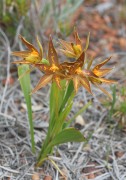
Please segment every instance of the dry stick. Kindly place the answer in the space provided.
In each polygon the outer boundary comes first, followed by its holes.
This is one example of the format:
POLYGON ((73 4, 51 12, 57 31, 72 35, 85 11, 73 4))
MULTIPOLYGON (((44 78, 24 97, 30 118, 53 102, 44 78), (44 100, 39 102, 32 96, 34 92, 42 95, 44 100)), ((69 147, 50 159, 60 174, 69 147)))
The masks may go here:
POLYGON ((27 175, 31 167, 34 167, 34 163, 32 163, 32 165, 30 167, 26 168, 26 169, 23 173, 23 175, 19 175, 16 179, 17 180, 23 180, 25 176, 26 175, 27 175))
POLYGON ((119 169, 118 166, 117 161, 115 157, 114 149, 113 148, 113 144, 111 140, 111 147, 113 158, 113 165, 114 171, 118 180, 122 180, 122 177, 121 179, 119 169))
POLYGON ((96 176, 96 180, 98 180, 105 179, 103 180, 110 178, 110 174, 107 172, 103 174, 98 176, 97 178, 96 176))
POLYGON ((48 161, 49 159, 50 161, 59 172, 65 179, 65 176, 62 171, 61 171, 57 165, 52 159, 48 158, 47 157, 48 161))
MULTIPOLYGON (((6 167, 0 165, 0 168, 7 171, 14 173, 19 174, 20 172, 6 167)), ((25 175, 32 175, 32 173, 25 173, 25 175)), ((31 168, 31 167, 30 166, 30 168, 31 168)), ((28 170, 29 170, 29 169, 28 168, 28 170)))
POLYGON ((10 147, 7 146, 9 145, 3 144, 5 143, 0 141, 1 142, 0 146, 2 146, 6 148, 7 148, 10 153, 13 158, 14 156, 14 154, 10 147))
POLYGON ((84 143, 81 143, 77 151, 76 152, 76 153, 72 159, 71 164, 73 164, 75 160, 75 158, 76 160, 78 156, 82 149, 84 145, 84 143))
POLYGON ((17 119, 11 116, 0 112, 0 115, 4 117, 15 121, 17 119))
POLYGON ((14 45, 13 43, 12 49, 15 48, 18 42, 18 37, 23 27, 23 24, 24 18, 23 16, 19 22, 19 24, 17 28, 16 33, 14 40, 14 45))
POLYGON ((8 82, 10 74, 10 46, 9 41, 6 35, 2 30, 1 28, 0 31, 0 32, 4 38, 6 42, 7 48, 7 53, 8 51, 7 56, 8 54, 7 63, 7 78, 4 89, 1 101, 0 108, 0 112, 2 112, 2 109, 5 97, 8 85, 8 82))
POLYGON ((94 131, 96 131, 100 126, 103 120, 107 115, 108 112, 106 111, 104 112, 103 112, 100 118, 95 127, 94 131))

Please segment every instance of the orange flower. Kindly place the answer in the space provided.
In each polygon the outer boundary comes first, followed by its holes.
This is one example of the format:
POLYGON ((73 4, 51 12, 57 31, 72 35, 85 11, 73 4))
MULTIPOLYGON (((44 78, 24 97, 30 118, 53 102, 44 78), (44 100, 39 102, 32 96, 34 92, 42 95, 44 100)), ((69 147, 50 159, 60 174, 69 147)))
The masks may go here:
POLYGON ((84 74, 82 68, 84 64, 84 60, 85 56, 84 50, 83 52, 77 60, 73 63, 71 63, 65 62, 61 64, 63 69, 65 69, 66 73, 66 79, 71 80, 73 81, 75 92, 77 92, 80 85, 82 85, 88 92, 92 94, 90 86, 88 79, 84 74))
POLYGON ((103 88, 100 85, 103 83, 110 84, 114 83, 118 83, 116 81, 109 79, 108 79, 102 77, 106 75, 114 68, 100 68, 104 65, 112 58, 110 57, 106 59, 102 62, 98 64, 91 70, 90 69, 90 68, 92 64, 93 60, 90 60, 87 67, 87 70, 83 70, 83 71, 85 75, 88 75, 88 77, 89 81, 100 89, 103 93, 107 95, 111 98, 112 98, 110 94, 103 88), (88 74, 89 72, 89 75, 88 74))
MULTIPOLYGON (((75 44, 61 40, 60 41, 60 42, 64 48, 65 49, 61 51, 64 53, 69 57, 73 57, 78 59, 74 62, 69 62, 59 63, 57 53, 53 45, 52 39, 51 36, 49 40, 48 55, 48 59, 47 64, 43 64, 42 62, 43 50, 41 44, 37 38, 37 42, 40 49, 40 52, 31 44, 27 41, 21 36, 19 36, 19 37, 29 50, 26 51, 14 52, 12 54, 23 58, 23 60, 14 62, 14 63, 19 64, 29 64, 33 66, 33 68, 37 68, 44 73, 37 85, 33 90, 32 93, 34 93, 47 84, 52 81, 55 81, 58 87, 61 88, 60 81, 64 79, 68 81, 72 80, 74 86, 75 92, 77 92, 79 87, 82 85, 88 92, 92 94, 90 83, 91 83, 98 87, 104 93, 110 97, 112 96, 104 89, 100 86, 101 84, 106 83, 106 84, 117 83, 113 80, 112 80, 104 78, 104 76, 108 74, 112 69, 113 68, 102 68, 102 66, 106 64, 111 58, 111 57, 106 59, 102 62, 98 64, 93 68, 91 68, 91 67, 93 60, 88 61, 87 67, 83 69, 83 68, 85 61, 85 51, 87 50, 89 42, 89 36, 88 36, 85 49, 83 51, 82 48, 81 41, 76 30, 75 31, 74 33, 75 37, 75 44)), ((30 73, 31 69, 26 72, 26 73, 30 73)))
POLYGON ((104 78, 102 77, 105 75, 109 73, 112 69, 113 68, 107 68, 103 69, 103 68, 101 69, 102 66, 108 62, 111 58, 111 57, 105 60, 101 63, 97 64, 93 69, 90 69, 92 62, 92 61, 89 62, 87 68, 88 69, 83 69, 84 61, 84 56, 85 54, 84 51, 76 61, 72 63, 66 62, 62 63, 61 65, 64 71, 65 76, 66 74, 66 79, 71 80, 73 81, 75 92, 77 92, 81 84, 88 92, 92 94, 91 88, 90 86, 90 82, 99 88, 103 93, 107 95, 111 98, 112 98, 110 94, 103 88, 100 85, 104 83, 109 84, 116 83, 116 81, 104 78))
POLYGON ((18 64, 29 64, 33 65, 31 64, 41 63, 43 54, 43 49, 41 44, 39 40, 38 39, 37 37, 37 42, 40 49, 40 52, 38 52, 38 50, 24 38, 20 35, 19 37, 22 42, 27 46, 28 50, 24 51, 18 51, 12 52, 12 55, 21 57, 24 59, 22 60, 13 62, 13 63, 18 64))
POLYGON ((86 43, 85 49, 82 48, 82 43, 76 30, 75 28, 74 32, 75 40, 75 44, 71 42, 67 42, 63 40, 60 39, 60 43, 63 48, 64 49, 60 49, 60 51, 64 53, 67 57, 74 58, 78 58, 82 53, 82 52, 87 50, 89 43, 89 35, 88 35, 86 43))
POLYGON ((53 43, 51 38, 50 36, 49 44, 48 53, 48 57, 49 65, 39 64, 35 64, 34 66, 36 67, 43 72, 44 72, 44 74, 41 78, 37 85, 33 90, 32 93, 34 93, 47 84, 52 81, 55 81, 59 88, 61 88, 60 84, 60 80, 64 78, 65 76, 62 72, 62 70, 58 60, 58 57, 55 49, 53 45, 53 43))

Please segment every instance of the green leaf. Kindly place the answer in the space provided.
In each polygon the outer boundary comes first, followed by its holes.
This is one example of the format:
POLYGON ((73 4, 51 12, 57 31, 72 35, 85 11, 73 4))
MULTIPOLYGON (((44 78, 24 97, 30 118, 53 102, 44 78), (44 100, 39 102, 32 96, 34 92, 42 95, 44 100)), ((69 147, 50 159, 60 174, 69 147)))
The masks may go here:
POLYGON ((56 117, 56 113, 59 113, 59 110, 61 106, 65 92, 65 85, 66 81, 61 81, 60 84, 62 88, 63 89, 59 89, 59 88, 55 82, 52 83, 50 95, 50 113, 51 119, 52 117, 54 114, 54 112, 56 117))
MULTIPOLYGON (((61 81, 61 85, 62 89, 59 89, 55 82, 52 83, 51 91, 50 96, 50 119, 49 126, 46 138, 44 142, 40 153, 39 158, 39 160, 48 145, 52 138, 56 136, 55 135, 59 133, 62 129, 63 124, 66 119, 67 116, 71 110, 73 102, 74 94, 74 92, 72 91, 70 91, 67 101, 64 103, 66 104, 65 109, 64 107, 61 112, 60 109, 62 108, 60 108, 64 99, 64 98, 66 95, 66 88, 65 90, 66 85, 66 81, 62 80, 64 81, 61 81)), ((67 88, 70 89, 71 89, 71 87, 67 88)))
POLYGON ((64 110, 60 113, 57 121, 57 125, 56 123, 52 131, 52 136, 54 136, 62 130, 64 122, 66 119, 66 118, 70 112, 73 104, 73 102, 69 102, 71 103, 68 103, 64 110))
POLYGON ((68 128, 63 130, 58 134, 56 135, 50 143, 48 147, 49 148, 54 146, 57 145, 69 142, 81 142, 86 141, 86 138, 80 133, 81 132, 73 128, 68 128))
POLYGON ((50 129, 51 128, 50 130, 53 128, 55 123, 57 123, 57 122, 59 115, 60 108, 62 104, 66 89, 66 80, 62 80, 60 83, 61 87, 61 90, 54 81, 52 84, 50 95, 50 127, 51 125, 50 129))
POLYGON ((67 103, 69 98, 70 98, 72 93, 73 93, 74 89, 73 83, 71 80, 67 88, 64 98, 62 102, 62 104, 60 108, 60 111, 61 113, 67 103))
POLYGON ((56 127, 58 122, 59 116, 59 110, 63 100, 64 95, 66 90, 65 89, 66 81, 64 80, 63 79, 60 83, 60 84, 62 88, 60 89, 54 81, 52 84, 50 94, 50 119, 49 126, 46 139, 44 142, 42 150, 43 152, 43 149, 47 146, 48 142, 50 139, 50 133, 51 135, 54 128, 56 124, 56 127))
POLYGON ((50 155, 50 149, 51 149, 56 145, 57 145, 69 142, 85 142, 87 144, 89 140, 92 136, 93 133, 92 132, 88 138, 87 140, 85 137, 79 132, 81 131, 79 131, 74 128, 68 128, 64 130, 63 130, 54 137, 52 141, 51 140, 49 144, 48 142, 48 145, 40 155, 38 161, 37 166, 40 166, 48 156, 49 153, 50 155))
POLYGON ((59 112, 57 120, 54 118, 55 122, 56 120, 55 126, 54 126, 51 134, 53 135, 51 136, 54 136, 62 130, 63 128, 64 120, 65 122, 66 118, 70 112, 73 104, 73 100, 74 96, 75 96, 74 91, 73 91, 67 100, 66 105, 62 111, 60 109, 60 112, 59 112))
POLYGON ((32 147, 32 151, 35 152, 35 148, 34 135, 34 130, 32 116, 32 111, 31 98, 30 94, 31 90, 30 83, 31 85, 30 78, 30 74, 26 73, 25 76, 23 76, 22 75, 29 70, 29 65, 21 65, 19 66, 18 67, 18 76, 20 77, 22 76, 22 78, 19 78, 20 83, 22 90, 24 94, 25 99, 27 107, 28 115, 29 123, 30 127, 31 141, 32 147))

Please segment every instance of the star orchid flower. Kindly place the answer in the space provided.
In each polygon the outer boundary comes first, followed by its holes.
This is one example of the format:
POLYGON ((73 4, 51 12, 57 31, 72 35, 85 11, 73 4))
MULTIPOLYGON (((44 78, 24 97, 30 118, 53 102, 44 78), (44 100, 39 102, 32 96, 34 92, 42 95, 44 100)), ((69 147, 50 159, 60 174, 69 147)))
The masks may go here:
POLYGON ((60 51, 66 55, 66 56, 71 58, 75 58, 77 59, 82 53, 82 52, 87 50, 89 43, 89 39, 90 33, 87 38, 86 43, 85 49, 83 49, 82 44, 82 43, 76 30, 76 28, 74 31, 75 43, 65 41, 60 39, 60 41, 59 39, 61 45, 63 49, 60 49, 60 51))
POLYGON ((65 62, 61 64, 63 68, 66 72, 66 79, 71 80, 73 81, 75 92, 77 92, 81 84, 88 92, 92 94, 91 88, 90 86, 90 82, 96 86, 105 94, 111 98, 111 95, 103 88, 100 85, 104 83, 109 84, 116 83, 116 81, 109 79, 104 78, 102 77, 109 73, 112 69, 113 68, 101 68, 102 66, 108 62, 111 58, 112 57, 108 58, 101 63, 97 64, 94 68, 90 69, 92 62, 92 61, 88 64, 87 68, 84 68, 83 70, 85 55, 84 50, 83 52, 78 59, 74 62, 73 63, 69 62, 65 62))
POLYGON ((47 84, 52 81, 55 81, 58 87, 61 88, 60 84, 60 80, 64 78, 66 76, 62 73, 62 69, 60 64, 59 63, 57 53, 53 45, 52 39, 50 36, 49 44, 48 53, 48 57, 49 65, 41 64, 35 64, 35 68, 36 67, 43 72, 44 72, 44 74, 41 78, 37 85, 33 90, 32 93, 34 93, 47 84))
MULTIPOLYGON (((108 74, 112 69, 113 68, 102 68, 102 66, 106 64, 111 58, 111 57, 106 59, 102 62, 98 64, 93 68, 91 68, 91 67, 93 60, 88 61, 87 68, 83 67, 85 64, 85 51, 87 50, 89 42, 89 36, 88 36, 85 49, 83 51, 81 41, 76 30, 74 32, 75 40, 75 44, 61 40, 60 41, 60 42, 64 49, 61 51, 67 56, 76 58, 76 62, 65 62, 60 64, 58 58, 58 56, 53 44, 51 36, 50 35, 48 50, 48 59, 47 64, 42 64, 43 50, 41 44, 37 37, 37 42, 40 49, 40 52, 31 44, 24 38, 20 35, 19 37, 23 43, 27 46, 28 50, 24 51, 16 51, 11 54, 17 56, 24 58, 22 60, 13 62, 13 63, 18 64, 28 64, 33 66, 33 68, 37 68, 44 73, 40 80, 36 86, 33 90, 32 93, 34 93, 46 85, 50 82, 55 81, 58 87, 61 88, 60 81, 64 79, 68 81, 72 80, 74 87, 76 93, 81 85, 82 86, 88 91, 88 92, 92 94, 90 83, 93 84, 99 88, 104 93, 110 97, 112 96, 105 90, 105 89, 101 87, 101 84, 106 83, 106 84, 117 83, 113 80, 104 78, 104 76, 108 74)), ((31 69, 26 72, 26 73, 30 73, 31 69)))
POLYGON ((106 84, 110 84, 117 83, 116 81, 110 79, 102 78, 109 73, 113 68, 100 68, 107 63, 111 58, 112 57, 110 57, 106 59, 102 62, 98 64, 93 68, 91 70, 91 67, 93 60, 90 60, 87 67, 87 70, 84 70, 85 75, 87 72, 92 72, 92 74, 96 75, 95 76, 91 76, 91 74, 89 76, 89 81, 97 87, 105 94, 111 98, 112 98, 110 94, 102 87, 100 85, 104 83, 106 84))
POLYGON ((20 35, 19 36, 20 40, 25 44, 28 49, 29 50, 23 51, 16 51, 12 52, 12 55, 21 57, 22 58, 24 59, 18 61, 12 62, 15 64, 28 64, 32 65, 33 64, 40 63, 42 61, 43 53, 43 49, 41 44, 38 38, 37 37, 37 42, 40 49, 40 52, 30 43, 23 37, 20 35))
POLYGON ((81 84, 88 92, 92 94, 92 93, 89 82, 87 78, 83 72, 83 69, 82 68, 84 64, 84 61, 85 55, 84 51, 83 51, 79 58, 75 61, 76 62, 70 63, 66 62, 62 63, 62 67, 67 71, 67 75, 66 79, 71 80, 73 81, 75 92, 77 92, 79 87, 80 87, 81 84))

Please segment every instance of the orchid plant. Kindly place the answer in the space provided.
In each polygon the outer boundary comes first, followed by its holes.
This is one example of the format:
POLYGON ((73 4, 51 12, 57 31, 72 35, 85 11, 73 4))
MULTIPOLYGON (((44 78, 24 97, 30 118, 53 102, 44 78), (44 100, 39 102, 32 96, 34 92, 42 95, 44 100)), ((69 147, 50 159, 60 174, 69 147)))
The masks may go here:
MULTIPOLYGON (((49 155, 53 153, 54 146, 64 143, 71 142, 80 142, 87 141, 83 134, 73 127, 69 127, 72 120, 66 121, 66 118, 70 112, 73 104, 73 100, 81 85, 89 92, 89 93, 93 95, 91 87, 91 83, 97 87, 107 95, 111 98, 111 96, 101 85, 104 83, 108 84, 117 83, 113 80, 104 78, 113 68, 102 68, 111 58, 111 56, 99 64, 92 68, 92 64, 93 60, 86 60, 86 55, 89 43, 89 34, 87 38, 85 47, 83 49, 82 43, 75 28, 74 32, 75 42, 68 42, 63 40, 59 40, 61 47, 60 51, 68 58, 75 58, 74 62, 69 62, 69 61, 61 63, 59 61, 58 56, 51 37, 51 35, 49 39, 48 52, 48 57, 46 58, 43 57, 43 49, 41 43, 37 37, 37 42, 40 50, 39 51, 30 43, 26 39, 20 35, 19 37, 23 44, 29 49, 25 51, 18 51, 12 52, 12 55, 21 57, 23 59, 12 63, 19 64, 18 69, 19 78, 21 85, 25 98, 28 110, 31 138, 32 150, 35 151, 34 135, 34 131, 32 119, 31 99, 31 95, 39 90, 45 86, 49 83, 51 83, 50 96, 50 110, 49 125, 47 135, 45 140, 42 145, 37 161, 36 166, 41 166, 45 160, 49 159, 49 155), (30 78, 29 73, 35 68, 39 69, 43 74, 35 88, 31 92, 30 83, 30 78)), ((84 107, 79 111, 81 112, 86 108, 84 107)), ((91 104, 89 102, 88 106, 91 104)))

